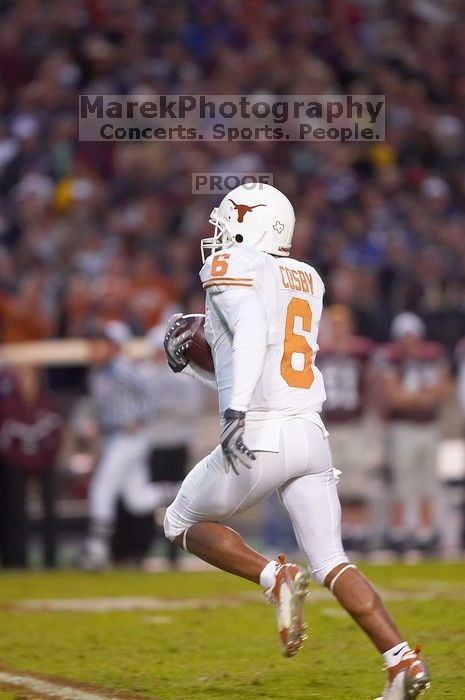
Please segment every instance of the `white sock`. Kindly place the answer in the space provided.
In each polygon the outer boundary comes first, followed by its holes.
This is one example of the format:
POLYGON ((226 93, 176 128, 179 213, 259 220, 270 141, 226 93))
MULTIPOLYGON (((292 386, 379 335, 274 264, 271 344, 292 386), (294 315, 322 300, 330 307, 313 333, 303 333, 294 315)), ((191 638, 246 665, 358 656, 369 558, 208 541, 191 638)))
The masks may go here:
POLYGON ((266 590, 267 590, 273 587, 275 583, 277 562, 271 559, 264 568, 260 574, 259 581, 260 585, 266 590))
POLYGON ((383 657, 387 668, 389 668, 394 666, 398 664, 405 653, 412 651, 407 642, 404 641, 383 653, 383 657))

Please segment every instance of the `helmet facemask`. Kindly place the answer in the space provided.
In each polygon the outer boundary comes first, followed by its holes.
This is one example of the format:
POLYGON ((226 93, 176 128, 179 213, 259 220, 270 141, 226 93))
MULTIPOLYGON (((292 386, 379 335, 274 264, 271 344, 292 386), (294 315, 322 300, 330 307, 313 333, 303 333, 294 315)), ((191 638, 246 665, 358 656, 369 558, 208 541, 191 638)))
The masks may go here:
POLYGON ((233 237, 228 233, 227 226, 227 222, 218 215, 219 210, 218 206, 212 210, 209 220, 209 223, 214 226, 214 232, 212 237, 203 238, 201 241, 201 248, 202 262, 205 263, 206 259, 211 253, 215 253, 232 244, 234 241, 233 237))

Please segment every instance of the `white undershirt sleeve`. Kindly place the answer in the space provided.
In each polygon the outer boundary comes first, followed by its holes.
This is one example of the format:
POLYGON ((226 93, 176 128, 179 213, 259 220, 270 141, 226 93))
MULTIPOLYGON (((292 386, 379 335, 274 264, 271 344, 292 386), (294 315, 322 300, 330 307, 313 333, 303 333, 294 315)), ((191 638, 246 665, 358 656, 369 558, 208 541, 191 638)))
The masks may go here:
POLYGON ((231 402, 229 408, 246 412, 249 407, 254 391, 263 371, 268 339, 268 327, 265 308, 261 299, 254 288, 240 288, 234 287, 211 294, 211 300, 217 312, 225 321, 233 337, 233 382, 231 402))

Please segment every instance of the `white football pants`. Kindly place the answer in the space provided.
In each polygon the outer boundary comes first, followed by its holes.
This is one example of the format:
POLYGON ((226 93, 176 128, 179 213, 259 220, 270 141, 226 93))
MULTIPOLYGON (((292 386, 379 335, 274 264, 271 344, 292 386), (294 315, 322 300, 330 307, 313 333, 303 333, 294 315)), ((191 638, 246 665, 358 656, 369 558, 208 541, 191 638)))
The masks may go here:
POLYGON ((150 482, 147 466, 148 451, 150 447, 150 430, 144 429, 134 433, 118 432, 104 440, 101 458, 91 481, 89 496, 89 514, 92 521, 102 523, 112 523, 115 517, 118 498, 122 497, 125 507, 133 514, 148 514, 160 507, 168 505, 173 499, 177 490, 177 483, 150 482))
POLYGON ((186 477, 176 498, 166 512, 165 523, 165 535, 172 540, 198 521, 221 521, 248 508, 266 497, 276 490, 291 519, 298 542, 309 563, 314 578, 321 584, 330 571, 337 565, 348 561, 341 542, 341 512, 328 441, 321 427, 307 419, 293 418, 284 423, 281 428, 279 452, 256 452, 257 458, 251 469, 241 466, 239 475, 230 470, 227 474, 223 467, 223 454, 220 446, 196 465, 186 477))

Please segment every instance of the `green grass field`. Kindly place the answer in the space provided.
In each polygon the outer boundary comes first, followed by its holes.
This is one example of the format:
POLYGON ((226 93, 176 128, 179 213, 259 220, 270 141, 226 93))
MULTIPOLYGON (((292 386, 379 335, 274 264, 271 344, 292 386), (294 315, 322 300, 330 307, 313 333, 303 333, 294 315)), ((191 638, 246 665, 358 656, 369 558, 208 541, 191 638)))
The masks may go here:
MULTIPOLYGON (((260 600, 258 589, 238 579, 215 572, 152 574, 118 571, 98 576, 72 572, 0 575, 2 602, 0 609, 0 665, 3 669, 43 673, 63 680, 90 683, 110 692, 168 700, 277 698, 303 700, 373 700, 381 691, 384 681, 381 660, 364 637, 326 592, 315 586, 306 609, 311 633, 304 649, 295 659, 281 659, 277 646, 273 609, 260 600), (87 606, 87 599, 97 599, 97 604, 122 597, 137 597, 124 611, 44 610, 48 600, 78 599, 87 606), (37 600, 34 611, 24 607, 24 601, 37 600), (157 608, 149 609, 154 596, 162 598, 157 608), (179 610, 178 603, 190 606, 179 610)), ((427 697, 433 700, 461 700, 465 695, 465 564, 425 564, 417 566, 361 567, 386 594, 388 605, 409 641, 422 643, 433 675, 433 685, 427 697)), ((38 696, 5 688, 0 691, 0 698, 10 700, 38 696)))

